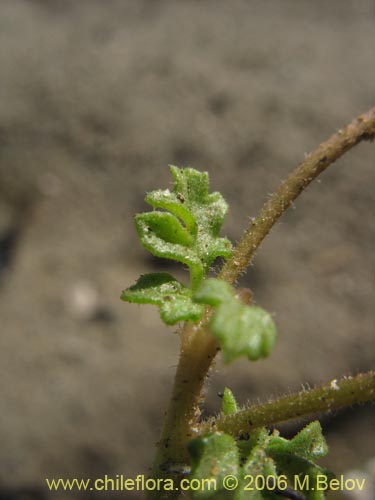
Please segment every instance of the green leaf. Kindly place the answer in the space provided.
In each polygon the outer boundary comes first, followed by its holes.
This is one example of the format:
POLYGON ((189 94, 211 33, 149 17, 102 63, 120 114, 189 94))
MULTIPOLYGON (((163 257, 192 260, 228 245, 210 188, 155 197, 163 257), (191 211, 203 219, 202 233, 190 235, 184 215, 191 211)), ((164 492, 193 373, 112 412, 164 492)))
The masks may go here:
POLYGON ((141 304, 153 304, 159 306, 161 317, 165 323, 171 325, 184 320, 189 320, 196 321, 203 315, 204 307, 191 301, 191 290, 178 281, 168 273, 152 273, 140 277, 136 284, 127 289, 122 292, 121 299, 125 301, 141 304))
POLYGON ((323 500, 326 496, 317 483, 318 476, 322 477, 324 476, 329 480, 335 477, 331 472, 316 465, 315 462, 318 458, 325 456, 328 452, 328 447, 322 432, 319 421, 314 421, 301 430, 293 439, 288 440, 278 436, 270 436, 266 451, 268 455, 272 457, 276 464, 278 469, 282 471, 296 487, 300 486, 299 490, 304 491, 308 500, 323 500), (300 482, 295 482, 298 476, 300 482))
POLYGON ((147 238, 154 237, 166 243, 178 244, 184 247, 189 247, 192 243, 192 237, 188 231, 174 215, 167 213, 154 211, 148 213, 140 214, 135 216, 136 226, 139 236, 147 241, 147 238))
POLYGON ((137 215, 135 217, 136 230, 144 247, 156 256, 164 258, 177 260, 187 265, 194 270, 195 279, 200 281, 203 277, 204 273, 204 268, 199 258, 189 244, 192 240, 191 236, 175 217, 170 214, 156 211, 137 215))
POLYGON ((206 279, 201 287, 193 296, 194 301, 216 306, 210 322, 210 329, 219 341, 223 354, 224 362, 228 363, 241 356, 245 356, 252 361, 269 355, 276 339, 276 328, 270 314, 260 307, 245 305, 235 296, 235 292, 229 284, 219 279, 206 279))
POLYGON ((269 457, 267 455, 264 449, 260 445, 254 447, 251 452, 241 470, 241 479, 233 500, 261 500, 269 497, 268 491, 262 487, 263 485, 259 478, 263 477, 272 476, 272 478, 276 478, 277 474, 276 467, 273 460, 269 457), (253 483, 250 477, 250 475, 253 479, 253 483))
POLYGON ((189 443, 188 448, 190 454, 192 467, 189 479, 206 480, 213 480, 212 484, 216 484, 216 490, 203 488, 193 492, 194 498, 208 498, 212 496, 223 488, 223 478, 228 475, 233 475, 237 476, 239 473, 239 455, 236 442, 232 436, 218 432, 216 433, 207 435, 203 437, 196 438, 189 443))
MULTIPOLYGON (((221 433, 216 433, 195 439, 189 444, 192 466, 191 478, 196 478, 201 480, 207 478, 217 478, 217 491, 222 484, 223 477, 229 473, 237 477, 238 485, 229 497, 234 500, 280 500, 279 492, 284 492, 284 496, 289 498, 288 494, 293 495, 293 490, 302 491, 307 500, 324 500, 325 493, 322 489, 322 478, 328 481, 334 477, 332 473, 315 464, 316 459, 324 455, 327 449, 319 422, 313 422, 307 426, 291 440, 281 438, 276 430, 270 435, 266 428, 261 428, 252 432, 248 439, 244 442, 240 437, 236 443, 231 436, 221 433), (224 471, 220 476, 218 470, 224 471)), ((197 498, 210 498, 217 500, 217 495, 213 492, 206 491, 194 493, 197 498)))
POLYGON ((238 407, 237 402, 232 392, 229 388, 225 388, 223 393, 222 412, 226 415, 233 414, 237 412, 238 411, 238 407))
POLYGON ((321 425, 318 421, 314 421, 301 430, 292 440, 288 440, 281 437, 271 437, 267 450, 272 453, 285 454, 292 454, 298 456, 307 460, 312 461, 318 458, 326 456, 328 452, 328 447, 325 439, 322 433, 321 425))
POLYGON ((148 193, 145 199, 152 207, 170 212, 156 211, 136 216, 135 220, 137 231, 144 247, 156 256, 177 260, 188 265, 190 269, 192 288, 197 289, 210 266, 217 257, 228 258, 231 254, 232 247, 229 239, 218 237, 228 206, 219 192, 208 194, 208 175, 206 171, 202 173, 190 168, 180 169, 171 165, 171 172, 175 182, 173 191, 168 190, 159 190, 148 193))
POLYGON ((319 466, 314 463, 294 455, 279 455, 276 453, 272 453, 272 457, 278 470, 289 479, 291 485, 298 491, 304 492, 308 500, 324 500, 325 496, 324 492, 321 486, 319 487, 318 480, 322 481, 322 477, 326 477, 328 481, 334 478, 334 475, 329 471, 319 466))

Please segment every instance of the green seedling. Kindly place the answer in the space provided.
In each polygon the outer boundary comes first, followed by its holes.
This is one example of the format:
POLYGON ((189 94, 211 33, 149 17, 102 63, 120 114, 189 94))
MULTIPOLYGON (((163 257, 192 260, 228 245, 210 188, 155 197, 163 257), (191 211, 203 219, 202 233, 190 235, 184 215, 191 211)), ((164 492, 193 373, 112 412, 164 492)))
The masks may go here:
POLYGON ((202 420, 200 416, 204 379, 216 354, 220 351, 224 362, 230 363, 240 357, 245 357, 252 362, 270 355, 276 340, 276 327, 271 315, 259 306, 251 303, 251 295, 235 288, 234 284, 242 271, 248 266, 261 242, 278 219, 309 183, 346 151, 362 140, 374 138, 375 132, 375 109, 371 109, 333 136, 305 159, 267 202, 235 248, 220 232, 228 206, 221 193, 210 193, 208 174, 191 168, 170 167, 174 183, 173 189, 157 190, 147 194, 146 201, 154 210, 135 216, 136 229, 142 245, 155 256, 175 260, 188 267, 190 280, 188 287, 168 273, 162 272, 142 275, 135 284, 124 290, 121 297, 126 302, 157 305, 162 320, 168 325, 181 324, 181 355, 174 386, 152 471, 153 478, 174 479, 176 488, 150 492, 150 498, 171 499, 179 495, 182 481, 188 479, 192 487, 183 493, 197 499, 274 500, 284 497, 294 499, 323 500, 328 492, 318 487, 320 481, 327 485, 334 475, 316 463, 329 452, 319 421, 313 421, 290 440, 281 437, 278 431, 267 430, 281 422, 374 399, 374 371, 351 378, 345 378, 325 386, 282 398, 263 405, 240 408, 232 392, 227 388, 223 392, 222 411, 216 418, 202 420), (225 262, 217 278, 209 277, 210 268, 218 257, 225 262))

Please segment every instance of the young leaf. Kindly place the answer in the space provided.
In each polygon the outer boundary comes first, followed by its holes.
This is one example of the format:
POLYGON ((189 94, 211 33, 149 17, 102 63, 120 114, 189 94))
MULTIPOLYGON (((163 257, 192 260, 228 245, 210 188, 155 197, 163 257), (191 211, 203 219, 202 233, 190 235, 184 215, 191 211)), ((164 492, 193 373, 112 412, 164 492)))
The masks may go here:
POLYGON ((232 475, 237 476, 239 472, 239 455, 236 443, 233 437, 226 434, 217 432, 217 433, 207 435, 203 437, 196 438, 189 443, 188 448, 190 454, 192 467, 190 476, 190 480, 194 479, 198 479, 203 486, 203 480, 215 480, 211 483, 216 485, 216 489, 202 488, 193 492, 195 498, 207 498, 212 497, 215 493, 223 488, 223 479, 228 475, 232 475))
POLYGON ((277 469, 287 476, 291 484, 293 484, 297 491, 302 491, 308 500, 325 500, 325 492, 322 486, 324 477, 326 478, 327 482, 334 478, 334 474, 310 461, 306 460, 294 455, 284 456, 279 456, 276 454, 272 454, 272 458, 276 464, 277 469), (318 481, 318 480, 320 480, 320 487, 318 481))
MULTIPOLYGON (((187 247, 191 245, 193 241, 191 234, 187 230, 175 216, 169 213, 156 211, 137 215, 135 216, 136 226, 140 236, 147 239, 151 237, 161 240, 166 243, 174 244, 178 244, 183 247, 187 247)), ((153 245, 150 241, 149 246, 153 245)))
POLYGON ((219 279, 206 279, 201 287, 193 296, 194 301, 211 305, 215 308, 210 324, 211 331, 218 339, 223 352, 224 362, 230 362, 242 355, 253 361, 268 356, 274 344, 276 336, 276 328, 270 314, 258 306, 249 306, 244 304, 235 296, 235 292, 229 284, 219 279))
POLYGON ((318 422, 313 422, 306 427, 291 440, 280 438, 276 430, 270 435, 267 429, 263 428, 253 431, 245 443, 240 438, 236 443, 231 436, 221 433, 211 434, 194 440, 189 444, 192 466, 190 478, 203 479, 212 478, 216 479, 217 491, 194 492, 196 498, 210 498, 218 500, 217 492, 221 486, 225 475, 231 474, 237 477, 237 484, 233 491, 233 500, 279 500, 279 495, 288 498, 298 498, 296 491, 302 491, 307 500, 324 500, 325 495, 317 481, 325 477, 329 480, 334 477, 331 473, 315 464, 316 459, 326 454, 327 447, 318 422), (219 470, 224 471, 220 475, 219 470))
POLYGON ((237 402, 232 392, 229 388, 225 388, 223 394, 222 411, 224 415, 234 414, 238 411, 238 407, 237 402))
POLYGON ((328 452, 328 448, 319 422, 315 421, 308 425, 296 435, 293 439, 289 440, 276 436, 271 436, 266 447, 266 452, 275 461, 278 470, 282 470, 285 475, 296 485, 300 485, 300 489, 304 491, 308 500, 324 500, 325 496, 324 492, 319 486, 317 482, 318 476, 322 477, 324 476, 329 480, 335 476, 331 473, 315 464, 316 459, 325 456, 328 452), (296 482, 296 477, 300 478, 299 482, 296 482))
POLYGON ((288 455, 289 454, 295 455, 312 462, 318 458, 326 456, 328 452, 328 447, 325 439, 322 433, 321 424, 317 421, 312 422, 303 429, 292 439, 288 440, 278 436, 276 437, 271 436, 267 449, 270 453, 274 453, 288 455))
POLYGON ((274 461, 269 457, 267 455, 264 449, 260 445, 254 447, 251 452, 241 470, 239 486, 236 491, 234 498, 234 500, 266 500, 270 497, 266 488, 266 477, 271 476, 274 480, 277 476, 276 467, 274 461), (262 482, 260 481, 263 476, 264 480, 264 488, 262 482), (253 478, 253 484, 251 481, 249 478, 253 478))
POLYGON ((203 313, 204 308, 202 305, 192 302, 191 296, 192 292, 168 273, 153 273, 141 276, 135 284, 122 292, 121 299, 125 301, 141 304, 149 303, 159 306, 161 319, 167 324, 171 325, 184 320, 188 320, 197 321, 203 313))
POLYGON ((192 241, 192 237, 176 218, 170 214, 155 211, 136 215, 135 218, 136 229, 139 236, 144 247, 153 254, 159 257, 177 260, 194 268, 197 275, 202 276, 204 271, 200 261, 193 249, 188 246, 192 241))
POLYGON ((141 241, 145 248, 155 255, 160 257, 177 260, 188 265, 190 269, 192 289, 197 289, 204 276, 215 259, 220 256, 226 258, 231 255, 231 244, 227 238, 220 238, 218 235, 228 208, 227 204, 219 192, 208 194, 208 172, 201 173, 191 168, 181 169, 171 166, 171 172, 175 182, 173 191, 168 190, 159 190, 148 193, 145 199, 154 208, 169 211, 165 212, 158 211, 137 215, 135 219, 137 231, 141 241))

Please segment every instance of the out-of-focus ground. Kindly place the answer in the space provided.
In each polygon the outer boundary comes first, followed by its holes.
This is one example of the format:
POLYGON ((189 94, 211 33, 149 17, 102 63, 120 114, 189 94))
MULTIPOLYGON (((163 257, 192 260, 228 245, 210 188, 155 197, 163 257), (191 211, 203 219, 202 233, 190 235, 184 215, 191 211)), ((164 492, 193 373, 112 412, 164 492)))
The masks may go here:
MULTIPOLYGON (((81 498, 78 494, 47 493, 44 477, 98 477, 121 474, 131 477, 148 471, 174 375, 179 345, 179 337, 162 325, 153 307, 128 305, 119 300, 120 291, 143 273, 164 267, 140 248, 133 226, 133 213, 147 209, 143 199, 146 190, 172 186, 167 165, 192 166, 210 173, 212 190, 220 190, 232 206, 223 231, 236 242, 249 220, 282 179, 312 148, 373 103, 374 8, 372 0, 258 1, 196 1, 2 0, 0 4, 0 445, 0 499, 81 498)), ((228 384, 242 402, 281 394, 371 368, 374 363, 373 217, 374 201, 374 145, 366 143, 347 154, 302 196, 264 243, 250 271, 240 281, 254 290, 257 302, 275 313, 279 334, 276 350, 267 361, 239 362, 212 372, 208 412, 218 411, 220 400, 215 394, 228 384)), ((372 407, 352 409, 323 421, 331 451, 324 464, 339 473, 363 466, 375 452, 372 407)), ((178 265, 171 270, 183 278, 178 265)))

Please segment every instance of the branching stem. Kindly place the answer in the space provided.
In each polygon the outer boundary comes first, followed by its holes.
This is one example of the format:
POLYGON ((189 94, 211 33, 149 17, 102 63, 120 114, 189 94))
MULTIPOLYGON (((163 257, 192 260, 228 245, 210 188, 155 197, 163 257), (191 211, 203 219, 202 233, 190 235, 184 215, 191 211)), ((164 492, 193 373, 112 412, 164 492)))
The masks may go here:
MULTIPOLYGON (((344 128, 340 130, 306 157, 280 186, 263 207, 257 217, 253 220, 228 261, 224 265, 219 277, 232 284, 248 266, 262 241, 283 213, 310 183, 329 166, 346 152, 363 140, 372 140, 375 136, 375 107, 361 115, 344 128)), ((168 474, 163 472, 163 466, 168 462, 186 460, 186 445, 198 428, 199 408, 204 381, 217 351, 218 345, 206 328, 209 317, 208 312, 198 326, 186 323, 183 329, 179 364, 176 375, 171 399, 168 407, 153 469, 153 477, 161 477, 168 474)), ((279 410, 280 416, 284 410, 285 420, 293 417, 324 410, 324 408, 317 407, 319 400, 321 405, 324 394, 312 391, 311 397, 303 396, 303 409, 298 410, 299 400, 297 395, 293 404, 286 403, 286 408, 279 410)), ((347 390, 329 392, 330 406, 333 409, 350 403, 350 398, 341 399, 347 390)), ((345 387, 350 387, 351 383, 349 379, 340 383, 345 387)), ((267 424, 272 423, 271 412, 269 412, 267 424)), ((219 425, 224 429, 227 421, 223 420, 219 425)), ((259 420, 258 426, 265 424, 266 420, 259 420)))
POLYGON ((320 145, 316 150, 309 154, 305 158, 287 178, 264 205, 256 218, 252 220, 244 235, 234 250, 232 257, 223 266, 219 277, 233 284, 241 273, 247 268, 263 240, 280 217, 292 203, 311 182, 346 152, 363 140, 373 140, 375 136, 375 107, 361 115, 320 145))

